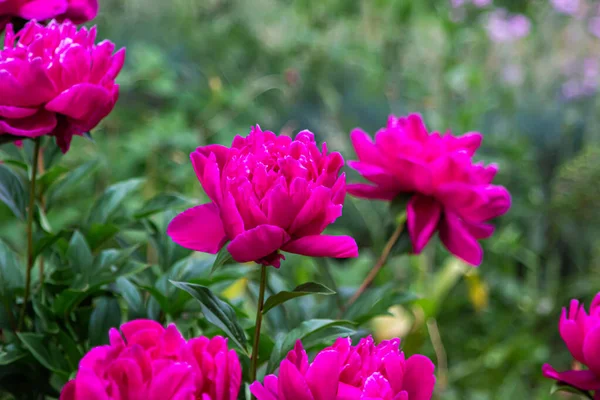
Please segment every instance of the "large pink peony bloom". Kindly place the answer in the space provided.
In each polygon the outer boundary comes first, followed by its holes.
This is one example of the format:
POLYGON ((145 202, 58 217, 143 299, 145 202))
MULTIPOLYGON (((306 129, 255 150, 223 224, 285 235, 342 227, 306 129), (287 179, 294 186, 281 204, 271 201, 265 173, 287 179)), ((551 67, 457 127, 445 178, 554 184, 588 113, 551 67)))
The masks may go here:
POLYGON ((4 48, 0 52, 0 134, 32 138, 44 135, 53 135, 63 152, 68 151, 73 135, 82 135, 92 129, 111 112, 118 98, 119 88, 114 82, 124 63, 125 53, 123 48, 113 55, 115 45, 107 40, 95 46, 96 29, 79 29, 69 21, 60 24, 54 21, 46 27, 30 21, 16 36, 9 24, 6 34, 4 48))
POLYGON ((600 294, 599 292, 591 303, 589 315, 577 300, 572 300, 569 309, 563 308, 559 324, 559 331, 561 336, 574 359, 587 366, 589 370, 572 370, 559 373, 547 363, 543 367, 543 374, 548 378, 563 382, 585 391, 596 391, 596 398, 600 398, 600 294))
POLYGON ((53 19, 60 21, 68 19, 74 23, 79 24, 89 21, 95 18, 98 12, 98 0, 0 0, 0 31, 2 31, 7 23, 13 18, 21 18, 27 20, 34 20, 41 21, 53 19))
POLYGON ((442 135, 436 132, 429 134, 420 116, 415 114, 401 118, 390 116, 387 127, 378 131, 373 142, 368 134, 359 129, 352 131, 351 138, 359 160, 348 164, 373 184, 358 183, 348 185, 348 192, 354 196, 371 199, 392 200, 399 195, 406 194, 411 196, 407 209, 407 223, 414 253, 420 253, 437 230, 440 238, 451 253, 473 265, 480 265, 484 253, 477 240, 491 236, 495 228, 485 222, 503 214, 509 209, 511 201, 508 191, 503 187, 490 184, 498 170, 495 165, 485 166, 480 163, 473 163, 472 156, 481 144, 482 136, 478 133, 469 133, 458 138, 450 134, 442 135))
POLYGON ((219 145, 201 147, 191 154, 192 163, 199 181, 212 202, 189 209, 176 217, 170 224, 167 232, 176 243, 193 250, 216 254, 229 241, 227 249, 237 262, 255 261, 264 265, 280 266, 281 251, 319 257, 356 257, 358 253, 356 242, 351 237, 323 235, 324 229, 341 215, 346 191, 345 175, 338 174, 344 162, 339 152, 328 153, 326 145, 319 149, 311 132, 301 131, 294 140, 286 136, 279 136, 255 126, 247 137, 236 136, 230 148, 219 145))
POLYGON ((294 348, 281 363, 278 376, 272 375, 265 376, 264 384, 255 381, 250 387, 250 391, 259 400, 425 400, 431 399, 435 384, 434 365, 426 356, 414 355, 407 359, 399 349, 400 339, 385 341, 375 347, 372 337, 362 339, 357 346, 352 346, 350 339, 338 339, 334 345, 318 353, 313 362, 309 364, 307 355, 299 341, 294 348))
POLYGON ((116 329, 109 331, 110 345, 95 347, 81 360, 76 378, 67 383, 61 393, 59 400, 236 400, 241 384, 241 367, 236 352, 227 348, 227 340, 221 337, 208 338, 200 337, 186 341, 173 323, 166 329, 156 322, 149 320, 135 320, 121 326, 124 339, 116 329))

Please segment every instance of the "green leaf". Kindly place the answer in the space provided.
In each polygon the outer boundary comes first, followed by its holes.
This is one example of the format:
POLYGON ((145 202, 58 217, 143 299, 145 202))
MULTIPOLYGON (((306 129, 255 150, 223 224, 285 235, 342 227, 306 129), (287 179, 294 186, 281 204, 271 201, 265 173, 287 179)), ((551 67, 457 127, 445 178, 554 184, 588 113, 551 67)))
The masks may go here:
POLYGON ((4 241, 0 240, 0 298, 4 298, 12 301, 11 297, 14 290, 20 288, 24 287, 24 278, 22 270, 18 261, 16 253, 10 248, 8 246, 4 241))
MULTIPOLYGON (((294 346, 297 340, 310 339, 311 336, 315 337, 321 334, 321 340, 324 336, 325 330, 332 328, 336 329, 336 335, 341 333, 341 336, 348 335, 354 332, 352 328, 356 325, 350 321, 323 319, 312 319, 301 323, 298 327, 285 334, 278 337, 276 342, 267 367, 267 373, 273 372, 278 366, 280 362, 285 356, 294 346), (342 331, 335 328, 347 328, 342 331)), ((325 335, 329 337, 332 335, 325 335)))
POLYGON ((59 331, 56 337, 65 355, 65 357, 72 371, 77 369, 79 362, 83 356, 77 344, 73 338, 68 334, 63 331, 59 331))
POLYGON ((90 269, 93 264, 94 260, 91 250, 82 234, 78 231, 75 231, 71 238, 67 252, 67 257, 76 271, 85 275, 90 269))
POLYGON ((225 265, 235 263, 234 259, 228 251, 227 248, 227 244, 221 248, 216 257, 212 267, 211 270, 211 275, 225 265))
POLYGON ((120 182, 109 187, 99 199, 93 205, 88 217, 88 224, 98 223, 103 224, 107 223, 117 210, 122 203, 129 195, 140 187, 144 181, 143 179, 131 179, 126 181, 120 182))
POLYGON ((62 231, 55 234, 43 232, 39 237, 34 240, 34 260, 40 254, 57 241, 62 238, 68 239, 68 233, 63 231, 62 231))
POLYGON ((67 316, 75 306, 85 299, 89 295, 94 294, 88 287, 87 291, 83 290, 68 289, 64 290, 55 298, 52 309, 56 315, 63 316, 67 316))
POLYGON ((143 300, 139 291, 136 286, 132 283, 125 277, 119 277, 116 282, 117 288, 127 303, 130 316, 138 316, 143 315, 144 311, 144 305, 143 300))
POLYGON ((47 210, 59 200, 71 192, 90 175, 95 171, 99 164, 97 160, 92 160, 80 166, 66 175, 63 179, 52 185, 49 189, 47 195, 47 210))
POLYGON ((26 192, 21 178, 9 168, 7 166, 0 164, 0 201, 4 202, 17 217, 25 221, 26 209, 26 205, 28 196, 26 192))
POLYGON ((67 168, 59 165, 57 165, 48 170, 42 175, 37 178, 37 189, 36 187, 38 193, 43 194, 55 183, 65 174, 69 171, 67 168))
POLYGON ((54 321, 54 317, 52 311, 47 307, 41 303, 36 299, 33 303, 34 312, 38 318, 40 331, 47 333, 55 334, 59 332, 59 328, 58 324, 54 321))
POLYGON ((362 324, 377 316, 388 314, 388 310, 391 306, 406 304, 419 299, 419 296, 411 292, 404 292, 398 289, 396 282, 391 282, 383 286, 371 288, 364 292, 355 303, 352 304, 344 314, 344 318, 362 324))
POLYGON ((563 392, 576 394, 588 399, 593 399, 593 397, 590 393, 571 386, 565 383, 561 382, 555 382, 552 387, 550 393, 552 395, 558 392, 563 392))
POLYGON ((183 282, 169 281, 178 288, 187 292, 200 302, 202 312, 207 320, 225 332, 238 346, 242 350, 247 354, 246 340, 246 336, 244 331, 238 323, 234 310, 231 306, 217 297, 207 287, 183 282))
POLYGON ((151 199, 139 210, 134 214, 135 219, 139 219, 146 218, 150 216, 163 211, 170 208, 174 208, 184 204, 186 204, 186 199, 181 196, 177 194, 162 193, 151 199))
POLYGON ((119 227, 115 225, 111 224, 92 224, 90 228, 87 232, 86 237, 89 243, 92 250, 96 250, 115 236, 119 231, 119 227))
POLYGON ((121 324, 121 310, 118 302, 115 298, 107 297, 99 297, 96 301, 94 310, 91 315, 89 323, 89 337, 90 345, 93 346, 108 344, 108 333, 110 328, 117 327, 121 324))
POLYGON ((63 369, 62 371, 60 360, 53 356, 52 347, 48 345, 48 340, 47 336, 39 334, 18 332, 17 335, 23 344, 30 352, 36 360, 46 368, 56 373, 67 374, 63 369))
POLYGON ((263 314, 265 314, 274 307, 294 298, 315 294, 324 295, 332 295, 336 293, 326 286, 313 282, 309 282, 298 286, 291 291, 282 291, 268 298, 264 304, 263 309, 263 314))
POLYGON ((11 364, 25 357, 28 353, 16 347, 9 345, 0 351, 0 366, 11 364))

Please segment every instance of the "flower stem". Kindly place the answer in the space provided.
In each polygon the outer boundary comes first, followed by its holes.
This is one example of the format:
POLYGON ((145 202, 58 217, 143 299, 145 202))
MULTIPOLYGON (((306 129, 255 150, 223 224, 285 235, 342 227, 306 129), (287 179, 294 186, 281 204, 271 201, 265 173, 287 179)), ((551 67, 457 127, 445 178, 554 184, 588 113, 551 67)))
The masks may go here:
POLYGON ((386 263, 394 245, 395 245, 402 233, 405 225, 406 215, 404 212, 398 219, 398 226, 386 244, 380 256, 375 265, 364 280, 352 297, 351 297, 342 310, 342 313, 346 311, 351 305, 355 303, 358 299, 371 285, 377 276, 379 272, 386 263))
POLYGON ((254 338, 250 366, 250 381, 253 382, 256 380, 257 371, 257 367, 259 352, 259 344, 260 334, 262 322, 265 290, 266 290, 267 276, 267 265, 261 265, 261 270, 259 292, 255 325, 254 338))
POLYGON ((20 331, 23 325, 25 317, 27 305, 30 296, 31 274, 34 262, 33 245, 33 222, 35 210, 35 203, 36 193, 35 189, 39 159, 40 149, 40 137, 33 140, 35 141, 32 166, 29 190, 29 204, 27 212, 27 257, 26 274, 24 298, 17 328, 20 331))

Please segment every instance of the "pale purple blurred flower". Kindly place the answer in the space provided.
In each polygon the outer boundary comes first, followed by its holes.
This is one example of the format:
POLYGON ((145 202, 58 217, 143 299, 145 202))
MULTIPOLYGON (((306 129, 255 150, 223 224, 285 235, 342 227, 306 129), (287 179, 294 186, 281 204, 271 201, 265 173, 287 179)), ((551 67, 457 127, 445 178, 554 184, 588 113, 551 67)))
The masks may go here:
POLYGON ((485 7, 492 4, 492 0, 472 0, 472 2, 476 7, 481 8, 485 7))
POLYGON ((510 17, 504 9, 498 9, 491 13, 490 13, 486 28, 490 39, 496 42, 510 42, 521 38, 527 36, 531 28, 531 24, 529 20, 525 15, 517 14, 510 17))
POLYGON ((555 10, 561 13, 572 15, 576 14, 579 9, 580 5, 580 0, 551 0, 551 3, 555 10))
POLYGON ((452 7, 457 8, 461 7, 466 4, 466 0, 451 0, 451 3, 452 7))
POLYGON ((524 75, 523 70, 521 66, 517 64, 509 64, 503 69, 502 74, 502 78, 504 82, 512 86, 517 86, 522 84, 524 80, 524 75))
POLYGON ((591 33, 597 37, 600 38, 600 16, 597 16, 590 19, 588 28, 590 33, 591 33))
POLYGON ((571 79, 563 84, 561 90, 564 97, 569 100, 577 98, 582 96, 583 94, 582 86, 579 81, 575 79, 571 79))

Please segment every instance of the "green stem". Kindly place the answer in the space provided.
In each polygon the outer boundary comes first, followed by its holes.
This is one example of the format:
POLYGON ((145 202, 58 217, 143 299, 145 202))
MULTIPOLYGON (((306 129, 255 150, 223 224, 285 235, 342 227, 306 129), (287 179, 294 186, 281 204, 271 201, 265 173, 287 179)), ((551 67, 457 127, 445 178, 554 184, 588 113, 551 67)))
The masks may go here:
POLYGON ((261 264, 261 270, 259 292, 255 325, 254 338, 250 366, 250 381, 252 382, 256 381, 258 359, 259 355, 259 341, 262 322, 264 301, 267 279, 267 266, 261 264))
POLYGON ((342 310, 342 314, 353 304, 357 301, 360 296, 370 287, 380 271, 386 263, 394 246, 400 237, 405 225, 406 215, 404 212, 397 220, 397 227, 396 229, 386 244, 378 260, 365 279, 355 293, 349 300, 342 310))
POLYGON ((40 138, 36 138, 34 141, 34 149, 32 167, 29 190, 29 202, 27 218, 27 257, 26 276, 24 297, 17 329, 20 331, 22 329, 25 318, 27 306, 30 294, 31 278, 31 273, 34 265, 33 242, 33 222, 35 210, 35 203, 36 193, 35 189, 39 159, 40 149, 40 138))

